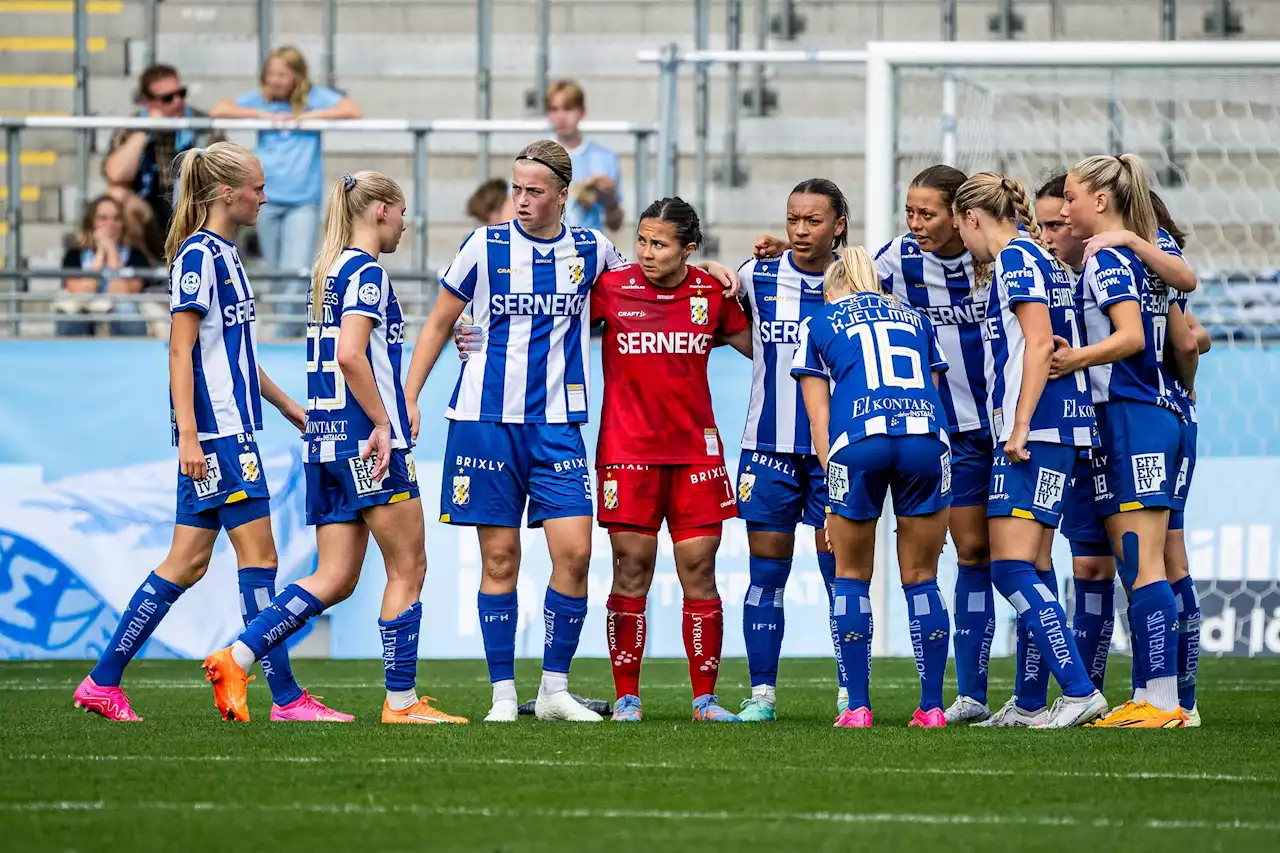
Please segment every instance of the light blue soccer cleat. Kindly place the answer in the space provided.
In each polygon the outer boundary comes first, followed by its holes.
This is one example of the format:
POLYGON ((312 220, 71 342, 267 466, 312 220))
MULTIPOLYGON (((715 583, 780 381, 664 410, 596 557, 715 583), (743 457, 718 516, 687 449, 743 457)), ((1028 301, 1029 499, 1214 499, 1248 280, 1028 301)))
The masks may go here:
POLYGON ((742 722, 770 722, 776 720, 776 714, 775 705, 766 699, 759 697, 752 697, 742 701, 741 708, 738 716, 742 722))
POLYGON ((693 721, 722 722, 743 722, 742 718, 729 712, 718 704, 718 697, 713 694, 705 694, 693 699, 693 721))
POLYGON ((637 696, 628 694, 618 698, 614 705, 612 716, 613 722, 640 722, 642 718, 641 699, 637 696))

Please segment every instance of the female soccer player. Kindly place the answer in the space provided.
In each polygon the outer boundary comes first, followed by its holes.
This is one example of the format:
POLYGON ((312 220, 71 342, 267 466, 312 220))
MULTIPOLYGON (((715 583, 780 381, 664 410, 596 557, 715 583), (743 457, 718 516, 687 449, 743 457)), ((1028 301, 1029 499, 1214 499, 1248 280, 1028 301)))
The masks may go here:
MULTIPOLYGON (((1165 551, 1166 571, 1178 602, 1178 658, 1179 702, 1187 716, 1186 727, 1197 727, 1201 721, 1195 703, 1195 676, 1198 663, 1200 613, 1194 585, 1189 579, 1189 569, 1182 529, 1182 513, 1195 464, 1196 416, 1193 395, 1178 375, 1188 369, 1192 380, 1199 357, 1210 350, 1209 336, 1188 309, 1185 295, 1178 291, 1171 294, 1167 363, 1174 374, 1173 391, 1182 411, 1180 457, 1165 551)), ((1071 542, 1075 580, 1075 610, 1072 621, 1073 630, 1095 686, 1102 690, 1113 628, 1115 564, 1102 520, 1093 512, 1092 471, 1087 457, 1077 462, 1077 472, 1069 486, 1063 513, 1062 533, 1071 542)), ((1074 238, 1060 214, 1065 203, 1065 173, 1049 181, 1037 192, 1036 213, 1051 249, 1078 275, 1084 265, 1087 247, 1097 249, 1107 240, 1131 247, 1147 261, 1150 244, 1125 229, 1086 240, 1074 238)), ((1196 285, 1195 277, 1180 253, 1186 239, 1157 193, 1150 193, 1158 225, 1156 245, 1173 265, 1160 258, 1166 275, 1184 287, 1196 285)), ((1145 681, 1136 668, 1139 658, 1135 653, 1134 687, 1141 687, 1145 681)))
POLYGON ((657 559, 659 529, 665 520, 673 541, 676 570, 684 592, 683 631, 693 691, 694 721, 737 722, 739 718, 719 706, 715 691, 723 638, 723 609, 714 578, 722 521, 736 516, 736 504, 713 414, 706 367, 712 347, 721 339, 750 356, 751 332, 739 302, 722 294, 720 284, 707 273, 686 263, 703 239, 696 211, 680 198, 665 198, 650 205, 640 217, 636 250, 640 263, 604 273, 592 292, 592 320, 606 324, 603 346, 604 396, 596 460, 600 525, 609 531, 613 555, 613 583, 608 602, 607 635, 617 695, 613 716, 614 721, 640 721, 642 712, 639 685, 646 626, 644 610, 657 559))
POLYGON ((1051 545, 1053 533, 1060 520, 1065 487, 1080 450, 1093 445, 1095 430, 1086 377, 1083 371, 1047 379, 1056 338, 1081 345, 1074 284, 1065 270, 1040 243, 1040 234, 1022 183, 988 171, 969 178, 955 194, 954 208, 962 239, 981 268, 993 263, 984 333, 986 373, 990 379, 988 415, 995 443, 988 503, 993 584, 1018 610, 1020 632, 1031 632, 1040 660, 1047 663, 1064 692, 1051 711, 1046 708, 1047 680, 1039 678, 1036 689, 1019 690, 1016 701, 979 725, 1063 728, 1085 724, 1107 712, 1105 699, 1091 681, 1067 624, 1064 610, 1036 566, 1051 545))
MULTIPOLYGON (((232 239, 241 227, 253 225, 265 200, 262 166, 248 150, 232 143, 220 142, 182 154, 179 170, 179 192, 165 250, 170 266, 171 329, 169 362, 173 438, 179 457, 175 527, 169 555, 136 591, 99 662, 74 693, 75 705, 113 720, 139 721, 119 683, 124 669, 181 594, 205 575, 219 531, 225 528, 237 554, 240 595, 247 624, 274 593, 277 557, 271 529, 268 489, 253 433, 262 428, 261 400, 263 396, 301 431, 307 414, 278 387, 257 364, 254 296, 232 239)), ((296 685, 286 649, 281 646, 261 660, 273 696, 272 721, 351 721, 353 717, 330 710, 296 685)))
POLYGON ((824 291, 828 304, 802 324, 791 372, 800 384, 816 453, 826 472, 829 511, 826 529, 837 561, 832 617, 850 705, 835 719, 835 727, 869 728, 872 724, 869 690, 872 616, 869 594, 874 561, 875 531, 887 491, 892 490, 898 526, 898 556, 916 662, 921 679, 921 701, 909 725, 930 728, 946 726, 941 703, 951 623, 936 583, 937 564, 945 536, 951 487, 951 465, 937 375, 947 369, 927 317, 882 291, 875 267, 864 248, 846 249, 824 275, 824 291))
MULTIPOLYGON (((1178 415, 1163 362, 1166 331, 1170 322, 1168 290, 1131 248, 1105 248, 1088 260, 1082 276, 1086 346, 1076 348, 1063 341, 1053 355, 1049 376, 1054 379, 1088 367, 1100 438, 1094 482, 1096 512, 1102 514, 1121 576, 1133 576, 1129 611, 1139 669, 1148 686, 1095 725, 1149 728, 1181 727, 1185 720, 1177 694, 1176 639, 1177 604, 1165 571, 1164 548, 1181 438, 1178 415)), ((1153 244, 1157 225, 1141 160, 1134 154, 1121 157, 1097 156, 1080 161, 1067 175, 1063 213, 1074 235, 1083 239, 1124 227, 1153 244)))
MULTIPOLYGON (((949 529, 957 553, 958 573, 955 591, 955 655, 959 696, 946 711, 949 723, 987 718, 987 668, 990 649, 995 630, 986 511, 992 448, 985 403, 986 396, 981 325, 986 312, 985 292, 973 288, 973 264, 956 227, 952 206, 955 192, 966 179, 965 173, 946 165, 934 165, 917 174, 907 190, 906 215, 909 231, 880 249, 875 256, 876 271, 884 289, 931 318, 942 354, 952 368, 940 377, 939 391, 951 444, 954 479, 949 529)), ((776 240, 757 240, 757 251, 784 249, 776 240)))
POLYGON ((210 656, 203 664, 214 687, 215 703, 225 719, 249 720, 245 695, 245 672, 254 661, 301 628, 309 620, 355 591, 371 532, 383 555, 388 576, 380 616, 386 691, 381 722, 399 724, 467 723, 430 706, 431 697, 418 697, 415 687, 421 617, 420 595, 426 569, 424 524, 410 442, 406 400, 400 381, 404 322, 399 304, 379 256, 396 250, 404 227, 404 194, 392 179, 378 172, 364 171, 338 179, 329 196, 324 240, 315 264, 309 305, 307 447, 307 522, 317 528, 318 563, 316 573, 285 588, 232 645, 210 656))
MULTIPOLYGON (((591 482, 580 428, 588 418, 589 294, 601 273, 627 264, 612 243, 600 231, 565 226, 562 221, 573 174, 568 152, 558 143, 546 139, 530 144, 517 155, 511 180, 516 220, 479 228, 469 236, 443 276, 441 294, 417 341, 405 386, 413 432, 419 427, 418 395, 468 302, 478 331, 446 414, 450 422, 444 457, 451 471, 442 482, 441 519, 446 523, 477 527, 483 574, 478 599, 482 635, 493 688, 493 705, 485 721, 514 722, 518 712, 513 663, 518 610, 516 590, 520 559, 519 525, 528 505, 528 526, 544 528, 553 568, 544 603, 546 631, 542 678, 534 712, 539 719, 597 722, 602 717, 578 704, 568 691, 568 673, 587 610, 587 575, 591 546, 591 482)), ((736 291, 736 275, 718 264, 708 264, 710 275, 736 291)))
MULTIPOLYGON (((750 558, 750 584, 743 607, 743 627, 752 691, 738 715, 747 723, 776 719, 776 683, 785 624, 784 593, 794 557, 796 525, 802 522, 814 528, 818 562, 829 601, 836 567, 825 533, 826 478, 813 449, 807 417, 797 383, 788 375, 800 324, 823 306, 823 272, 835 259, 836 250, 847 243, 847 201, 837 186, 826 178, 811 178, 796 185, 787 199, 787 248, 779 257, 747 261, 738 271, 753 327, 753 382, 746 426, 741 443, 737 490, 738 513, 747 523, 750 558)), ((842 687, 837 699, 837 714, 847 708, 847 696, 842 687)))

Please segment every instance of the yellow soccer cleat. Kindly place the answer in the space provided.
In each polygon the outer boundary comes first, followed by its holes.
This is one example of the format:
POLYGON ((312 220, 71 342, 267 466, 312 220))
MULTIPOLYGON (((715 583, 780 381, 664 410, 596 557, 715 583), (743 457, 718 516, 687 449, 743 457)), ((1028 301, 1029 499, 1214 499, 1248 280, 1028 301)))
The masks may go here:
POLYGON ((383 724, 468 724, 468 718, 450 715, 432 706, 428 703, 435 701, 432 697, 421 697, 415 704, 403 710, 394 710, 385 701, 381 719, 383 724))
POLYGON ((1187 719, 1185 714, 1179 707, 1165 712, 1146 701, 1134 703, 1126 703, 1102 719, 1087 725, 1091 727, 1114 728, 1183 728, 1187 719))
POLYGON ((224 720, 231 721, 248 722, 250 718, 247 702, 247 683, 253 680, 235 661, 231 652, 231 647, 227 647, 212 654, 202 663, 207 679, 213 686, 215 705, 224 720))

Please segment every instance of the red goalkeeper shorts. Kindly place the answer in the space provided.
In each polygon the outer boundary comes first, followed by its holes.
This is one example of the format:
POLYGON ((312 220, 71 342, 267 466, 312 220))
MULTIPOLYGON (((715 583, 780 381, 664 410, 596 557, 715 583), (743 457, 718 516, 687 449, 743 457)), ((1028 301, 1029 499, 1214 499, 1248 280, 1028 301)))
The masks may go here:
POLYGON ((737 516, 736 498, 723 461, 686 465, 648 465, 630 464, 603 466, 597 469, 598 507, 598 523, 613 533, 618 527, 656 534, 665 520, 674 541, 681 541, 696 535, 717 535, 720 522, 737 516))

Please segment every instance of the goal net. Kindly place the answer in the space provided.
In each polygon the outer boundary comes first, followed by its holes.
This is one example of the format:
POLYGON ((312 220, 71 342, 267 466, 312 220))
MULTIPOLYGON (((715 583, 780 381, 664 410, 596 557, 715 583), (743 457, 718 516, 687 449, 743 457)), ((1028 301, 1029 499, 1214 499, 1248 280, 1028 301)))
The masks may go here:
MULTIPOLYGON (((1137 67, 1107 63, 1124 54, 1125 45, 1085 45, 1097 58, 1091 66, 1052 63, 1082 46, 1061 44, 935 45, 884 45, 888 59, 876 74, 874 44, 868 68, 867 232, 872 247, 903 230, 902 206, 911 177, 928 166, 945 161, 969 173, 991 169, 1021 180, 1030 192, 1090 154, 1137 153, 1146 162, 1149 180, 1186 234, 1186 257, 1201 282, 1189 305, 1213 336, 1213 350, 1202 359, 1198 381, 1199 454, 1186 515, 1186 543, 1203 610, 1203 652, 1280 655, 1280 505, 1274 489, 1280 475, 1280 259, 1280 53, 1272 51, 1269 65, 1241 47, 1239 65, 1188 57, 1189 43, 1175 43, 1167 58, 1153 56, 1137 67), (895 61, 895 47, 905 48, 906 61, 895 61)), ((1070 597, 1070 553, 1061 540, 1054 549, 1061 593, 1070 597)), ((1005 611, 996 653, 1012 649, 1012 612, 1005 611)), ((1116 645, 1127 647, 1123 619, 1116 619, 1116 645)))

